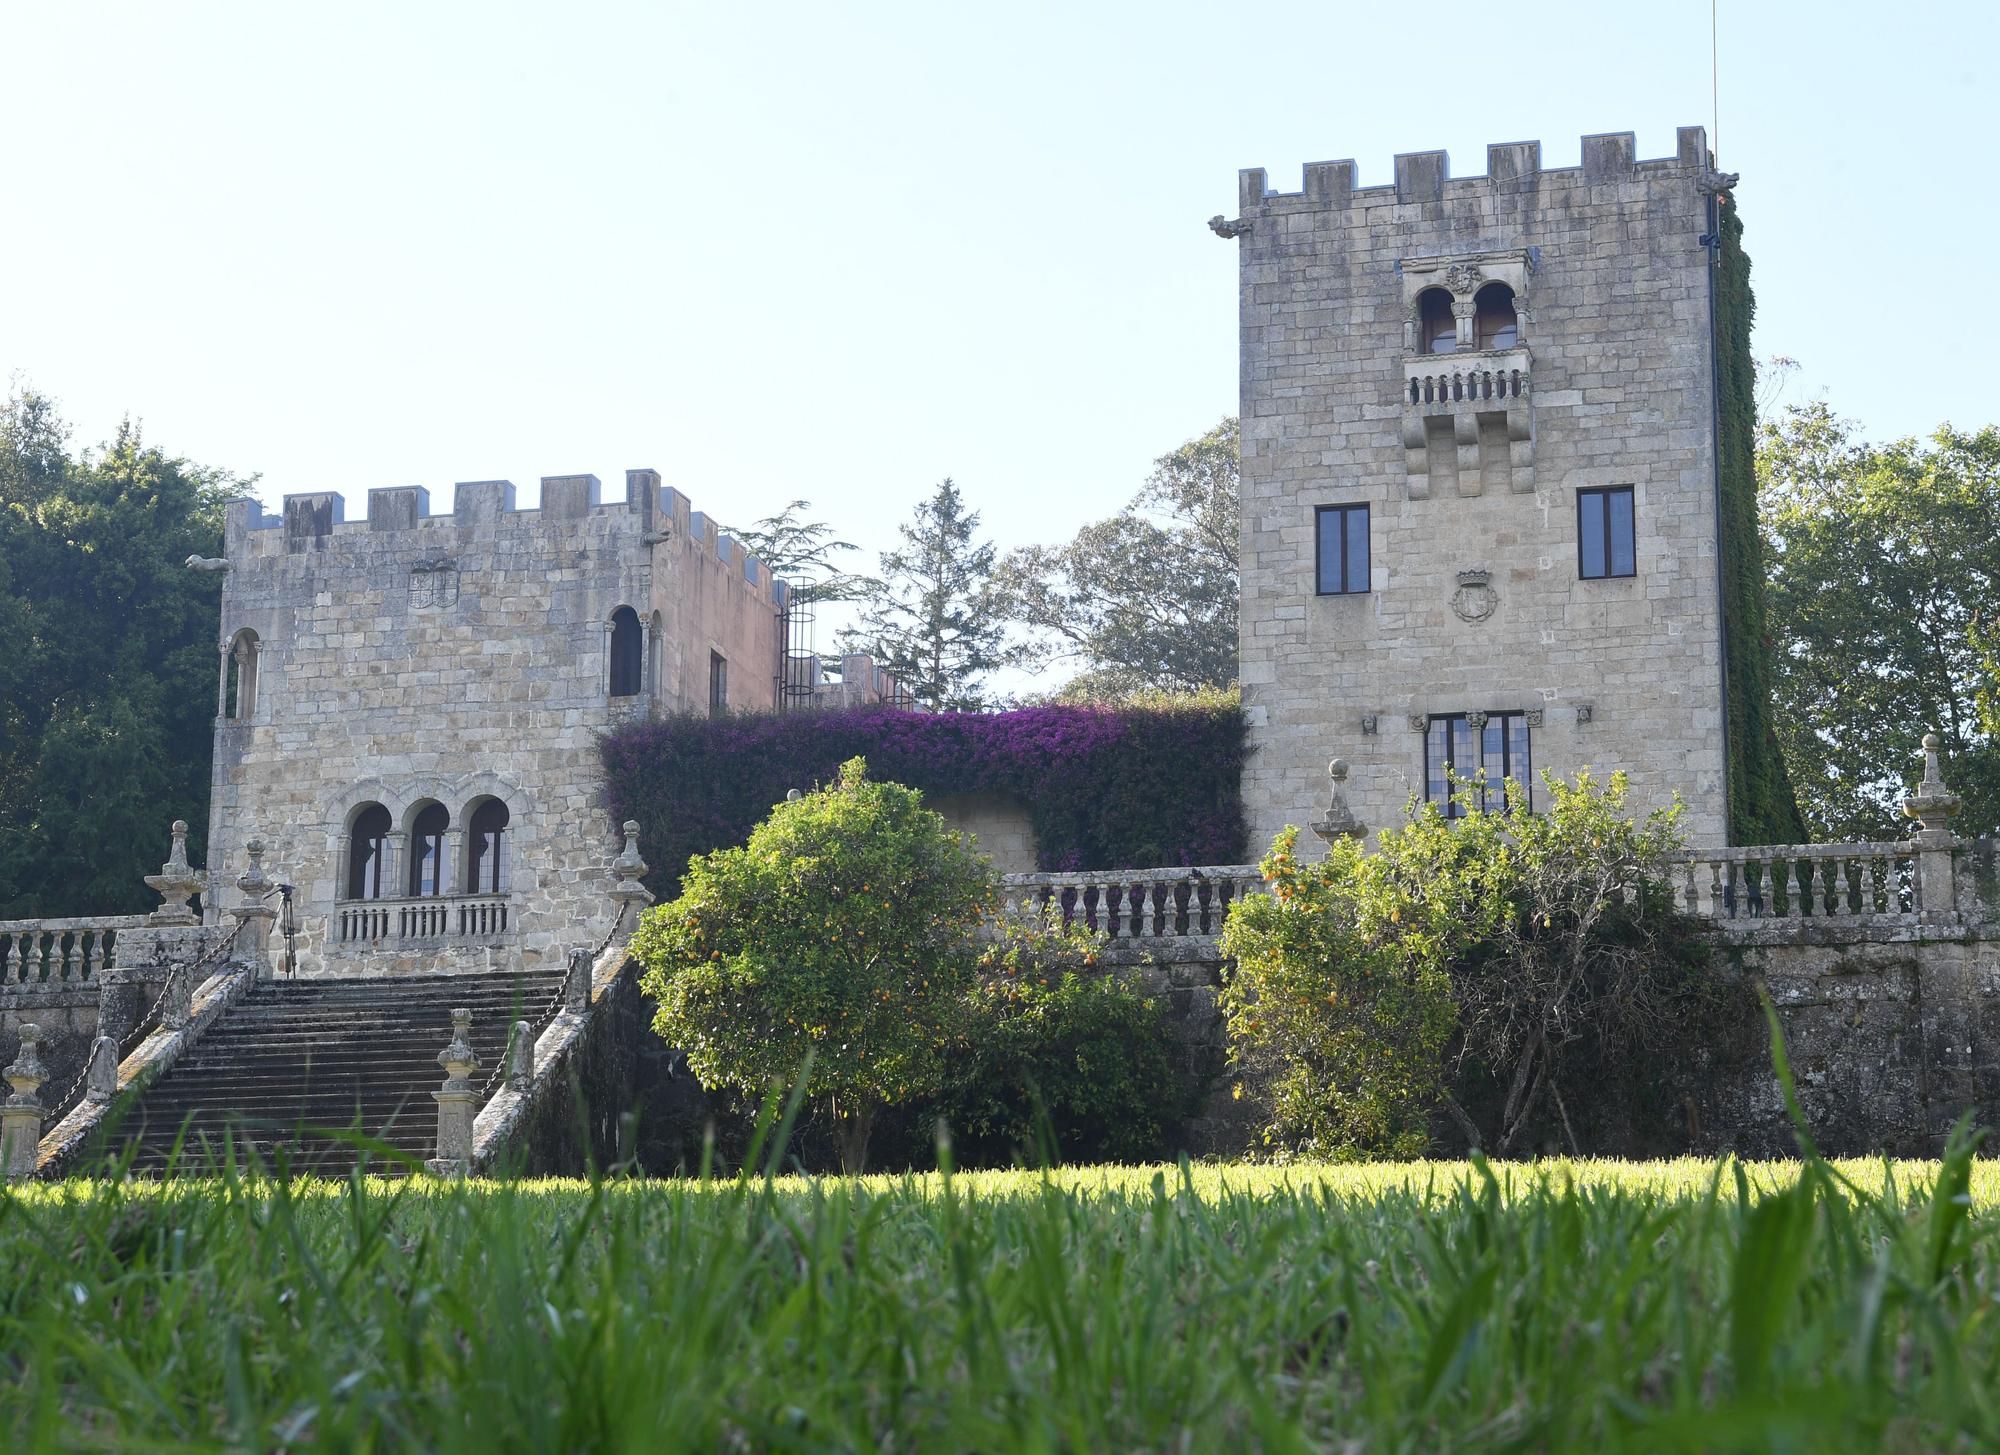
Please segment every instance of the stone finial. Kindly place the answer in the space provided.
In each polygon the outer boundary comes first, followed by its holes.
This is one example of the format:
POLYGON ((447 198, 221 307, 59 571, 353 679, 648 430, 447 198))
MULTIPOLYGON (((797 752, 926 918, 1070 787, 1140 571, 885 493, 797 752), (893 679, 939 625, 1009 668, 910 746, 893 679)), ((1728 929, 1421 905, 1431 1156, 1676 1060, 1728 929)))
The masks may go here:
POLYGON ((1329 764, 1328 773, 1331 784, 1329 806, 1324 816, 1311 824, 1312 831, 1330 846, 1342 838, 1358 838, 1366 835, 1365 827, 1347 804, 1343 788, 1349 774, 1349 765, 1342 758, 1335 758, 1329 764))
POLYGON ((188 908, 188 900, 203 887, 202 877, 189 868, 186 852, 187 822, 175 819, 171 826, 171 853, 158 874, 146 876, 144 882, 160 894, 165 902, 151 914, 153 923, 165 925, 191 925, 197 923, 196 915, 188 908))
POLYGON ((1949 833, 1951 819, 1961 807, 1962 799, 1948 790, 1941 771, 1942 739, 1934 732, 1927 732, 1921 741, 1926 766, 1917 794, 1904 800, 1903 811, 1907 816, 1918 821, 1923 831, 1949 833))
POLYGON ((117 1042, 107 1035, 100 1035, 93 1041, 86 1073, 86 1100, 95 1103, 109 1102, 117 1092, 119 1059, 117 1042))
POLYGON ((237 879, 235 883, 247 901, 234 912, 238 922, 236 951, 238 958, 253 966, 258 979, 269 979, 273 973, 268 951, 269 935, 277 917, 277 909, 265 903, 277 886, 264 871, 262 861, 264 846, 261 840, 252 838, 246 846, 250 866, 237 879))
POLYGON ((622 826, 624 838, 623 852, 613 861, 612 868, 617 879, 610 896, 619 903, 622 911, 626 906, 650 904, 655 896, 638 881, 649 870, 638 850, 639 823, 627 820, 622 826))
POLYGON ((521 1094, 527 1093, 533 1075, 534 1049, 530 1021, 518 1020, 513 1024, 508 1051, 506 1085, 510 1091, 521 1094))
POLYGON ((0 1174, 10 1181, 20 1181, 32 1176, 36 1167, 43 1109, 38 1093, 47 1075, 36 1048, 42 1033, 38 1024, 29 1021, 20 1027, 20 1050, 14 1062, 2 1073, 12 1092, 0 1106, 0 1174))
POLYGON ((428 1169, 440 1176, 463 1176, 470 1163, 479 1092, 470 1082, 469 1075, 480 1064, 470 1041, 471 1011, 463 1007, 451 1010, 453 1037, 437 1058, 447 1075, 441 1088, 431 1094, 438 1105, 437 1157, 427 1160, 428 1169))
POLYGON ((470 1042, 471 1011, 466 1008, 455 1008, 450 1012, 453 1030, 452 1038, 435 1059, 447 1072, 446 1089, 459 1089, 454 1084, 469 1086, 469 1073, 479 1066, 478 1056, 470 1042))
POLYGON ((791 802, 800 801, 803 797, 802 791, 795 787, 788 790, 786 796, 786 801, 791 802))

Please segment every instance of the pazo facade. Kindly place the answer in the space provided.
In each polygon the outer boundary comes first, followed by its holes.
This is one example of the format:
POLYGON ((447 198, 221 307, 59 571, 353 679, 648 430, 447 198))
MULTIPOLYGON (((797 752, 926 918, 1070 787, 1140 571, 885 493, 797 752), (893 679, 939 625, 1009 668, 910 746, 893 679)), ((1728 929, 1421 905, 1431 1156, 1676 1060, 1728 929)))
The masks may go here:
POLYGON ((1682 795, 1694 842, 1725 842, 1725 733, 1709 200, 1718 182, 1702 128, 1681 128, 1674 157, 1637 161, 1631 133, 1584 137, 1579 168, 1543 169, 1539 142, 1489 146, 1485 176, 1453 177, 1443 151, 1397 156, 1393 186, 1358 187, 1352 161, 1308 164, 1300 192, 1271 192, 1261 168, 1240 173, 1240 216, 1210 223, 1240 248, 1242 476, 1240 671, 1254 746, 1243 781, 1252 842, 1264 843, 1322 792, 1329 758, 1351 763, 1352 808, 1371 832, 1397 821, 1409 796, 1444 801, 1453 774, 1496 788, 1509 775, 1535 790, 1540 771, 1627 770, 1642 808, 1682 795))
POLYGON ((595 476, 544 477, 539 510, 518 510, 508 481, 459 483, 450 515, 430 515, 427 491, 414 487, 370 490, 365 520, 348 521, 338 493, 287 495, 279 518, 242 499, 229 506, 224 559, 190 564, 225 570, 209 864, 240 864, 254 838, 291 883, 291 941, 274 940, 274 958, 308 975, 537 969, 603 937, 617 911, 606 875, 621 838, 601 805, 597 734, 625 718, 661 710, 725 711, 776 706, 786 585, 649 470, 628 471, 625 501, 604 502, 595 476))

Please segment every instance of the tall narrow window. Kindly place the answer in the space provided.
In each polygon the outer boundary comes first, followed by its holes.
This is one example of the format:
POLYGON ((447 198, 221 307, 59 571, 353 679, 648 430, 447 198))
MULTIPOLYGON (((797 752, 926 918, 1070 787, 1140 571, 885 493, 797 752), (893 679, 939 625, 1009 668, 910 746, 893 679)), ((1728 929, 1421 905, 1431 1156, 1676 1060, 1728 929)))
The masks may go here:
POLYGON ((1427 800, 1443 805, 1447 818, 1459 818, 1469 811, 1501 807, 1505 802, 1503 781, 1510 778, 1523 790, 1525 802, 1532 808, 1532 767, 1527 714, 1520 712, 1430 715, 1425 738, 1425 783, 1427 800), (1454 784, 1453 779, 1469 780, 1469 787, 1454 784))
POLYGON ((710 664, 709 708, 711 716, 720 716, 726 714, 728 706, 727 679, 727 661, 721 654, 711 651, 710 664))
POLYGON ((1418 296, 1418 318, 1419 352, 1425 354, 1451 353, 1457 349, 1457 327, 1450 293, 1442 288, 1429 288, 1418 296))
POLYGON ((411 823, 408 893, 413 896, 433 896, 444 893, 444 864, 445 836, 449 823, 449 813, 442 805, 432 802, 420 809, 411 823))
POLYGON ((1579 574, 1584 580, 1634 576, 1636 572, 1634 489, 1631 485, 1583 488, 1578 491, 1579 574))
POLYGON ((346 897, 351 900, 378 899, 384 897, 384 878, 389 834, 392 820, 388 809, 379 804, 372 803, 363 806, 353 817, 349 834, 346 897))
POLYGON ((635 696, 642 692, 643 647, 641 627, 636 613, 631 607, 620 607, 612 614, 611 622, 609 694, 614 697, 635 696))
POLYGON ((1369 589, 1369 508, 1367 504, 1316 507, 1315 517, 1317 549, 1316 590, 1319 595, 1366 593, 1369 589))
POLYGON ((244 628, 231 639, 225 665, 224 718, 233 722, 248 722, 254 718, 257 692, 259 640, 255 630, 244 628))
POLYGON ((1512 349, 1518 340, 1518 321, 1513 291, 1506 283, 1492 282, 1479 289, 1474 300, 1474 331, 1476 346, 1482 350, 1512 349))
POLYGON ((507 891, 506 842, 510 813, 505 802, 489 798, 480 803, 470 816, 467 832, 467 892, 477 894, 499 894, 507 891))

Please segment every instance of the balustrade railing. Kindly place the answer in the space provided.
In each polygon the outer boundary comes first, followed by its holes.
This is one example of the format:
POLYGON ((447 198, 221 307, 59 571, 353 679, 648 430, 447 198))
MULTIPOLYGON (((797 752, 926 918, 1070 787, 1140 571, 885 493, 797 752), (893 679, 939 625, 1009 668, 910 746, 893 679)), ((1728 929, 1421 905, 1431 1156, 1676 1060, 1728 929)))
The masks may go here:
POLYGON ((1527 395, 1529 388, 1529 358, 1525 351, 1515 350, 1499 354, 1418 356, 1405 361, 1405 401, 1410 407, 1491 400, 1520 400, 1527 395))
POLYGON ((0 990, 25 986, 92 983, 115 962, 119 932, 146 925, 145 915, 111 917, 65 918, 0 921, 0 990))
POLYGON ((355 947, 445 944, 484 941, 504 937, 512 926, 511 903, 506 895, 460 895, 342 902, 336 908, 333 921, 336 943, 355 947))
POLYGON ((1923 906, 1916 861, 1917 846, 1910 842, 1764 846, 1683 850, 1672 856, 1674 881, 1688 913, 1717 921, 1819 921, 1838 925, 1914 923, 1923 906))
POLYGON ((1007 912, 1016 915, 1059 914, 1064 925, 1079 921, 1117 941, 1219 936, 1230 909, 1246 895, 1263 891, 1264 880, 1255 865, 1158 869, 1133 869, 1084 873, 1040 873, 1003 875, 1002 890, 1007 912))

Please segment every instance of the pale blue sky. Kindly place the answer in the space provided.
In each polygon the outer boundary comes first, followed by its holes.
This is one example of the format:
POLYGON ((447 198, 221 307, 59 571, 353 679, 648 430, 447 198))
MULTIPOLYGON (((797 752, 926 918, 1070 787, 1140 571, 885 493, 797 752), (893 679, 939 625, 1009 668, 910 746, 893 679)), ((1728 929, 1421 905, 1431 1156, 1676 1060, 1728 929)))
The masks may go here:
MULTIPOLYGON (((873 552, 932 481, 953 474, 1003 545, 1060 537, 1124 502, 1156 456, 1236 408, 1235 250, 1203 225, 1234 208, 1236 169, 1261 164, 1288 191, 1306 160, 1355 157, 1363 185, 1389 181, 1394 152, 1447 147, 1460 174, 1481 171, 1487 142, 1541 138, 1546 166, 1574 165, 1583 132, 1636 130, 1641 157, 1671 154, 1676 125, 1710 122, 1708 0, 1635 5, 524 5, 28 4, 0 2, 0 117, 8 161, 0 249, 0 369, 57 396, 86 443, 131 411, 167 449, 262 478, 262 494, 340 488, 358 514, 369 486, 420 483, 448 510, 452 481, 507 476, 531 503, 538 476, 591 470, 616 494, 626 467, 651 466, 721 520, 745 522, 798 495, 873 552)), ((1723 3, 1720 162, 1737 171, 1760 308, 1756 350, 1802 360, 1792 398, 1820 392, 1882 436, 1999 417, 1983 301, 1996 213, 1989 68, 2000 47, 2000 6, 1723 3)))

